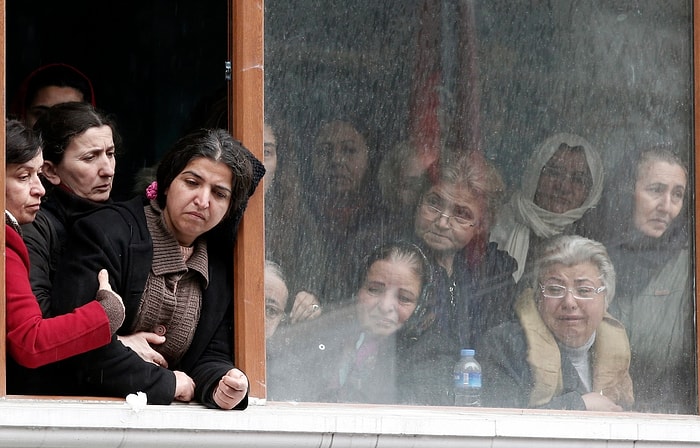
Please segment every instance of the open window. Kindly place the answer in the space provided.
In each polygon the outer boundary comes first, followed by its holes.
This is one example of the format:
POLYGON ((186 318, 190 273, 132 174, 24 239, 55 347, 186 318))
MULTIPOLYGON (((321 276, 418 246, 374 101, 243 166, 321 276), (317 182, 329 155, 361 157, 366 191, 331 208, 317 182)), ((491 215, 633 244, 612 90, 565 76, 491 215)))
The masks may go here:
MULTIPOLYGON (((143 191, 135 191, 140 170, 153 166, 178 137, 191 128, 205 126, 226 127, 253 152, 262 155, 262 11, 252 3, 219 0, 202 5, 186 1, 126 2, 96 9, 90 2, 80 1, 62 5, 39 2, 2 2, 7 24, 3 60, 6 92, 4 110, 9 110, 24 78, 41 65, 57 62, 71 64, 83 72, 92 82, 97 106, 114 116, 124 144, 118 154, 113 199, 125 199, 143 191)), ((236 274, 242 297, 262 297, 262 192, 250 200, 247 214, 240 228, 236 274)), ((254 378, 264 377, 264 347, 262 335, 255 336, 262 326, 262 300, 241 302, 236 311, 236 329, 242 340, 237 346, 251 345, 251 351, 237 350, 237 362, 254 378)), ((264 381, 251 381, 251 397, 264 397, 264 381)))

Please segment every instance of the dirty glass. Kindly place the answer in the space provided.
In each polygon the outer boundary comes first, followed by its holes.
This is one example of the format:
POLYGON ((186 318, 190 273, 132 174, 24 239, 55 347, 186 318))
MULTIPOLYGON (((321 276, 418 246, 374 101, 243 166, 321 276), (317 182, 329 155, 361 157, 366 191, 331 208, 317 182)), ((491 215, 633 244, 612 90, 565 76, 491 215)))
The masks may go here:
MULTIPOLYGON (((454 404, 452 367, 462 348, 476 348, 482 363, 482 405, 593 409, 620 404, 627 411, 697 414, 692 225, 692 82, 691 5, 689 1, 504 1, 431 0, 403 1, 270 0, 265 2, 266 258, 278 264, 281 275, 266 275, 267 317, 277 331, 268 331, 268 400, 436 404, 454 404), (538 375, 538 359, 522 329, 527 315, 514 304, 540 281, 533 269, 538 250, 559 233, 577 235, 603 243, 618 275, 599 296, 610 313, 596 329, 587 355, 579 358, 552 338, 539 355, 563 354, 563 381, 538 375), (499 381, 513 389, 513 397, 487 395, 499 381), (606 368, 615 373, 611 384, 601 380, 606 368), (508 368, 525 375, 504 375, 508 368), (628 360, 632 387, 626 380, 628 360)), ((549 335, 545 315, 530 314, 549 335)))

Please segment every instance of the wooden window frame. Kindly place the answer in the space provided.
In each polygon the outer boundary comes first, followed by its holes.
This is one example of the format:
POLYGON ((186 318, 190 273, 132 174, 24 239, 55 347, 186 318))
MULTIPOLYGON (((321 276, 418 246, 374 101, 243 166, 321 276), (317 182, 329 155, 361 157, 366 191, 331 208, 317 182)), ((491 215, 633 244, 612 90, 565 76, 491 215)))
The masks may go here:
MULTIPOLYGON (((264 262, 264 213, 263 188, 259 188, 250 201, 239 230, 237 246, 234 253, 235 325, 234 339, 236 364, 247 373, 250 381, 250 397, 266 399, 263 266, 264 262)), ((264 84, 264 0, 229 0, 228 58, 232 65, 232 78, 228 88, 229 110, 228 122, 231 133, 262 160, 263 154, 264 84)), ((0 60, 3 68, 0 72, 0 82, 3 87, 0 109, 6 117, 6 0, 0 0, 0 60)), ((700 52, 693 50, 693 135, 697 135, 700 130, 700 63, 700 52)), ((0 366, 6 366, 5 333, 5 273, 3 256, 0 278, 0 366)), ((693 49, 700 49, 700 0, 693 0, 693 49)), ((694 181, 691 186, 695 194, 691 195, 695 212, 695 237, 700 233, 700 222, 697 218, 699 187, 694 181)), ((697 145, 694 138, 692 152, 694 173, 700 172, 700 162, 697 145)), ((7 397, 5 368, 0 370, 0 398, 7 397)), ((695 278, 700 278, 700 253, 694 246, 695 278)), ((0 186, 5 189, 5 150, 0 155, 2 162, 0 186)), ((5 141, 5 121, 0 124, 0 138, 5 141)), ((0 235, 0 246, 5 254, 5 235, 3 231, 0 235)), ((700 309, 700 301, 696 290, 695 294, 696 309, 700 309)), ((696 330, 697 347, 700 347, 700 332, 696 330)), ((3 193, 0 198, 4 210, 5 198, 3 193)))

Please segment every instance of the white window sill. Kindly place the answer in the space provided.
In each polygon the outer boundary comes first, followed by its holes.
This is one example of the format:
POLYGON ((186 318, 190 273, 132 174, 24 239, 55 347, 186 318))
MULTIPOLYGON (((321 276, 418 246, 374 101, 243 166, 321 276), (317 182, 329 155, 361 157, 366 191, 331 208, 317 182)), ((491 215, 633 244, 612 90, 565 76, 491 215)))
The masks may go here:
POLYGON ((252 405, 244 412, 212 410, 196 405, 147 406, 138 410, 121 401, 41 400, 8 398, 0 401, 0 447, 47 447, 203 447, 289 447, 293 446, 373 448, 388 447, 469 447, 473 446, 533 448, 558 446, 577 447, 697 447, 700 442, 700 417, 659 415, 479 409, 351 405, 335 406, 320 404, 271 403, 252 405))

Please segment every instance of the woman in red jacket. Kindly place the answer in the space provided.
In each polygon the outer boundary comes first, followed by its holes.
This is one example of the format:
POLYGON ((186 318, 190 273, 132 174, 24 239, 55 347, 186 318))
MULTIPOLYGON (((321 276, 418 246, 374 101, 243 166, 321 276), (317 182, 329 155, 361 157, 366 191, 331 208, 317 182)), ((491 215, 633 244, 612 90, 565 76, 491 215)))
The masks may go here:
POLYGON ((29 257, 21 235, 20 225, 31 222, 40 208, 41 199, 45 192, 39 177, 43 163, 40 137, 17 120, 6 120, 6 207, 5 211, 6 225, 6 320, 8 363, 8 392, 12 394, 41 394, 41 387, 31 369, 37 368, 105 345, 110 342, 115 331, 122 324, 124 317, 124 308, 121 297, 111 291, 106 270, 102 270, 98 276, 99 286, 96 299, 70 313, 45 320, 29 283, 29 257))

